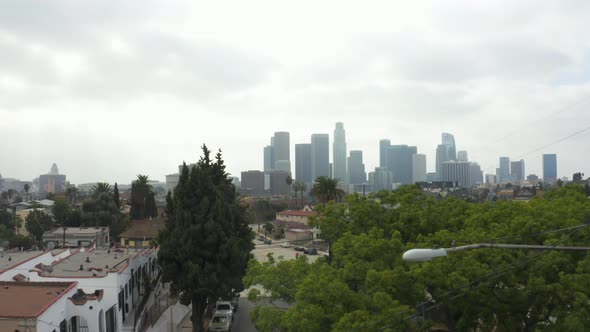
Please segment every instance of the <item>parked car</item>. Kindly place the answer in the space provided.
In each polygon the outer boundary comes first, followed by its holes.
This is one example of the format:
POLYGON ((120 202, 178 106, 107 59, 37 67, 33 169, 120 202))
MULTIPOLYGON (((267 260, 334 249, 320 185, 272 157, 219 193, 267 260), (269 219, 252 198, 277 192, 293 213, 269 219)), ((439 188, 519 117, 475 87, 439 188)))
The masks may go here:
POLYGON ((282 244, 281 242, 281 247, 286 248, 292 247, 290 246, 292 245, 288 242, 283 242, 282 244))
POLYGON ((234 310, 232 306, 230 301, 217 301, 216 304, 214 314, 228 315, 233 321, 233 314, 234 310))
POLYGON ((266 238, 262 235, 259 235, 257 239, 260 241, 264 242, 266 238))
POLYGON ((269 245, 272 244, 272 240, 270 239, 266 239, 265 238, 264 243, 269 245))
POLYGON ((304 254, 311 255, 317 255, 317 249, 313 248, 305 248, 304 250, 304 254))
POLYGON ((295 246, 294 249, 295 251, 299 251, 303 252, 305 249, 304 247, 300 246, 295 246))
POLYGON ((239 303, 240 293, 235 293, 233 297, 230 301, 232 305, 234 313, 235 312, 236 312, 238 308, 239 303))
POLYGON ((231 325, 232 317, 226 314, 215 312, 211 320, 211 322, 209 326, 208 331, 212 332, 215 331, 229 332, 231 329, 231 325))

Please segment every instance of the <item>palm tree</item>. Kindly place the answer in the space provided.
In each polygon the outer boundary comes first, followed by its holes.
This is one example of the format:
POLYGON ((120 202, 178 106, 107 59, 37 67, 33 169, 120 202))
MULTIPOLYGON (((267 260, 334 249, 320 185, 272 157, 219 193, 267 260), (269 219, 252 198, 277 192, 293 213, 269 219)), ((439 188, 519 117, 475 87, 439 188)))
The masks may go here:
POLYGON ((299 181, 295 181, 294 183, 294 187, 296 199, 296 205, 298 209, 302 208, 303 202, 303 193, 305 192, 306 188, 306 186, 304 182, 299 181), (298 206, 297 203, 297 193, 300 192, 301 194, 300 204, 298 206))
POLYGON ((311 191, 311 195, 319 201, 325 204, 332 200, 339 201, 346 194, 343 190, 338 187, 340 183, 340 179, 327 177, 325 176, 321 176, 316 179, 311 191))
POLYGON ((290 204, 292 199, 291 194, 291 185, 293 184, 293 180, 291 176, 292 175, 288 175, 285 180, 286 183, 289 187, 289 206, 290 204))
POLYGON ((94 197, 98 197, 100 194, 105 193, 112 195, 113 191, 111 187, 108 183, 104 182, 98 182, 93 186, 91 190, 93 198, 94 197))
POLYGON ((24 186, 24 190, 26 193, 26 200, 28 203, 29 199, 29 193, 28 195, 30 187, 29 184, 25 184, 24 186))
POLYGON ((75 187, 68 187, 65 194, 68 201, 71 206, 75 205, 76 201, 76 197, 78 192, 78 189, 75 187))

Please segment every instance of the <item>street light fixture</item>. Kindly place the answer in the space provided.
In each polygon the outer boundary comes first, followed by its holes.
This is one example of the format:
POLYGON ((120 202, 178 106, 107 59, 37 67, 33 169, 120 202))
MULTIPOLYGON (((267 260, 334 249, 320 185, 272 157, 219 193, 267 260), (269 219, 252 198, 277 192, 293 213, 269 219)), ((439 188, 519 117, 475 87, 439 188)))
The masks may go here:
POLYGON ((428 261, 438 257, 446 257, 451 252, 488 248, 512 249, 527 250, 546 250, 569 251, 590 251, 590 247, 564 246, 540 245, 530 245, 508 244, 486 243, 482 243, 480 244, 473 244, 448 248, 429 249, 419 248, 411 249, 405 252, 402 257, 404 261, 413 261, 417 262, 428 261))

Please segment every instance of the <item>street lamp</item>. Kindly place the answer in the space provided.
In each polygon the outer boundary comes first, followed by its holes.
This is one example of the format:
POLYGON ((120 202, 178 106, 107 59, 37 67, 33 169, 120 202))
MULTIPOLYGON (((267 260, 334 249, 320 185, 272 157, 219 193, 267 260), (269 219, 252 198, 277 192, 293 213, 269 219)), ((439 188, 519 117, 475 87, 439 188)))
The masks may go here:
POLYGON ((531 250, 547 250, 570 251, 589 251, 590 247, 564 246, 540 245, 530 245, 508 244, 486 243, 482 243, 480 244, 473 244, 449 248, 427 249, 419 248, 411 249, 403 253, 402 260, 409 261, 413 261, 417 262, 428 261, 438 257, 446 257, 451 252, 488 248, 510 249, 531 250))

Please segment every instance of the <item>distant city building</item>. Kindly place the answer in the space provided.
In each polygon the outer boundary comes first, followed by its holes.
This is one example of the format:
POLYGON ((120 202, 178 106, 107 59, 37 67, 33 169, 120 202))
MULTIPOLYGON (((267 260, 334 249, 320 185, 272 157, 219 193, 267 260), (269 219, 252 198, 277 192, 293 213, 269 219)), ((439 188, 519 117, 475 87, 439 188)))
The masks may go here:
POLYGON ((311 162, 312 166, 311 168, 312 182, 320 176, 330 176, 331 170, 330 171, 329 152, 329 134, 312 134, 311 139, 311 162))
POLYGON ((527 177, 527 181, 531 183, 537 183, 539 181, 539 177, 537 175, 533 174, 529 174, 527 177))
POLYGON ((459 187, 466 188, 470 188, 473 186, 472 181, 472 170, 471 163, 467 162, 450 161, 442 162, 442 181, 447 182, 457 182, 459 187))
POLYGON ((355 184, 359 185, 365 183, 366 183, 366 177, 365 166, 363 162, 363 152, 359 150, 351 150, 349 153, 348 162, 349 184, 355 184))
POLYGON ((340 179, 342 184, 346 184, 348 182, 347 167, 347 150, 345 130, 342 122, 337 122, 334 132, 333 151, 333 177, 340 179))
POLYGON ((237 189, 241 188, 241 184, 240 179, 239 177, 231 176, 230 175, 231 182, 234 186, 237 189))
POLYGON ((499 173, 497 173, 498 181, 499 183, 503 183, 511 181, 510 170, 510 158, 508 157, 500 157, 499 160, 499 170, 498 168, 499 173))
POLYGON ((274 147, 270 145, 266 146, 265 146, 263 151, 264 153, 264 169, 263 167, 264 172, 268 172, 274 169, 275 160, 274 159, 274 147))
POLYGON ((257 170, 250 170, 248 171, 241 172, 241 189, 247 189, 253 195, 257 196, 265 194, 264 172, 257 170))
POLYGON ((379 149, 380 153, 379 158, 379 167, 387 167, 387 160, 388 150, 392 142, 388 139, 381 139, 379 143, 379 149))
POLYGON ((275 132, 272 140, 274 149, 274 169, 278 169, 277 164, 278 161, 282 161, 281 164, 283 171, 291 172, 290 163, 290 136, 289 132, 275 132), (285 166, 288 165, 288 168, 285 166))
POLYGON ((462 150, 457 152, 457 160, 460 161, 466 162, 470 160, 468 160, 468 155, 467 151, 462 150))
POLYGON ((270 195, 289 195, 289 187, 286 182, 287 179, 290 173, 285 171, 279 170, 274 170, 269 173, 270 179, 270 195))
MULTIPOLYGON (((275 163, 275 168, 274 170, 277 170, 286 172, 290 174, 290 161, 288 160, 277 160, 275 163)), ((271 173, 272 171, 272 170, 270 171, 271 173)))
POLYGON ((165 176, 165 180, 166 182, 167 188, 170 192, 174 192, 174 190, 178 184, 179 182, 180 175, 179 173, 175 173, 173 174, 169 174, 165 176))
POLYGON ((485 177, 485 183, 489 185, 492 185, 497 183, 497 179, 495 174, 486 174, 485 177))
POLYGON ((552 183, 556 182, 558 178, 557 175, 557 159, 556 154, 543 154, 542 158, 543 162, 543 181, 547 183, 552 183))
POLYGON ((469 182, 470 187, 476 186, 483 183, 484 181, 483 176, 483 172, 479 164, 475 162, 469 162, 470 166, 470 184, 469 182))
POLYGON ((401 145, 391 145, 388 150, 387 159, 387 168, 392 173, 393 179, 392 178, 393 183, 408 184, 413 183, 412 174, 412 155, 417 154, 417 149, 415 146, 401 145))
POLYGON ((374 172, 369 172, 369 183, 371 184, 373 191, 388 190, 392 190, 393 179, 392 172, 389 171, 387 167, 376 167, 374 172))
POLYGON ((419 182, 423 182, 427 181, 426 162, 426 155, 422 154, 416 154, 412 155, 412 182, 414 183, 419 182))
POLYGON ((305 183, 309 186, 313 182, 312 177, 312 172, 311 149, 311 144, 305 143, 301 144, 295 144, 295 180, 305 183))
POLYGON ((54 163, 51 168, 48 174, 42 175, 39 176, 39 192, 44 193, 60 193, 64 192, 67 186, 66 179, 66 175, 59 174, 59 172, 56 164, 54 163))
POLYGON ((520 159, 522 160, 516 161, 514 161, 510 162, 510 166, 511 180, 514 181, 520 182, 524 180, 525 172, 524 164, 524 160, 520 159))
POLYGON ((426 174, 426 181, 429 182, 433 182, 437 181, 438 177, 436 172, 430 172, 426 174))
POLYGON ((435 168, 438 178, 442 180, 442 163, 448 161, 453 161, 457 160, 455 140, 453 135, 448 133, 442 133, 441 138, 441 144, 437 146, 436 153, 436 159, 435 168))

